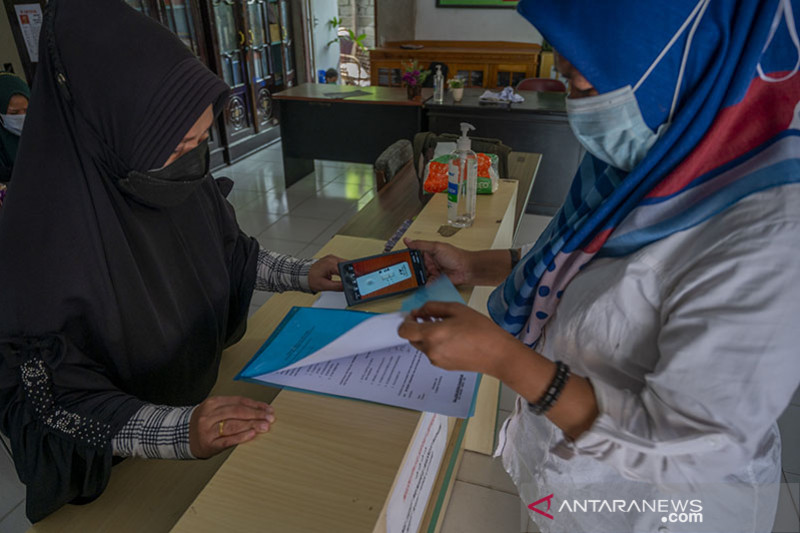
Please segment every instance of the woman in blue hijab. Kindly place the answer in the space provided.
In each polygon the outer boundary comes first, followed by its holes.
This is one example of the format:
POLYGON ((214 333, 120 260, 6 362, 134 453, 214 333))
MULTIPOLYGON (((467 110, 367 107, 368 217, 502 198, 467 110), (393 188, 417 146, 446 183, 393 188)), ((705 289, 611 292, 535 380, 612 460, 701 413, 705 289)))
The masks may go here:
POLYGON ((433 274, 447 274, 456 284, 501 284, 488 301, 491 320, 459 304, 431 303, 412 313, 399 332, 441 367, 483 372, 497 377, 519 393, 515 411, 503 427, 497 452, 542 531, 664 531, 771 532, 780 477, 780 438, 776 422, 800 382, 795 332, 800 309, 800 142, 800 45, 796 25, 800 6, 791 0, 742 1, 678 0, 667 3, 521 0, 518 9, 560 53, 559 69, 571 83, 566 112, 574 133, 588 151, 564 204, 536 243, 521 250, 466 252, 442 243, 406 242, 426 253, 426 264, 433 274))

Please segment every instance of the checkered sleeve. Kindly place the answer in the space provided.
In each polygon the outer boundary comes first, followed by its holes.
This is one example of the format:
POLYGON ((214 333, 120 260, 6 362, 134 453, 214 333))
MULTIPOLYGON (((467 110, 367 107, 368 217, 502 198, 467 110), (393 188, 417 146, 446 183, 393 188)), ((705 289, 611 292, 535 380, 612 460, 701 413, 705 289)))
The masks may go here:
POLYGON ((256 289, 261 291, 280 292, 291 290, 311 292, 308 278, 311 267, 314 263, 314 259, 302 259, 266 250, 261 248, 258 255, 256 289))
POLYGON ((154 459, 194 459, 190 449, 189 434, 190 418, 195 406, 181 407, 173 407, 148 404, 139 409, 112 439, 112 447, 114 456, 129 457, 136 457, 154 459))

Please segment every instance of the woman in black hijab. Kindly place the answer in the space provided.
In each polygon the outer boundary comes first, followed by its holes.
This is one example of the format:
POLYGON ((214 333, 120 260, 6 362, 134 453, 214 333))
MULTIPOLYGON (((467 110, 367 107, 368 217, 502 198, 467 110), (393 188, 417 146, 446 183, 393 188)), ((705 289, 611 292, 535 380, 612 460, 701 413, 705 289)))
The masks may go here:
POLYGON ((27 488, 27 516, 36 522, 68 502, 80 503, 95 499, 107 485, 113 456, 206 457, 265 431, 274 419, 270 406, 240 397, 206 398, 216 380, 221 351, 242 337, 253 287, 268 290, 319 290, 339 287, 330 279, 338 259, 330 256, 314 264, 261 250, 256 241, 240 232, 233 210, 208 172, 207 130, 227 93, 227 86, 209 71, 168 30, 117 0, 50 0, 46 10, 32 100, 8 198, 0 214, 0 277, 4 286, 0 304, 0 428, 10 439, 18 475, 27 488))
POLYGON ((19 141, 21 135, 30 96, 29 88, 23 80, 13 74, 5 72, 0 72, 0 184, 7 183, 10 179, 19 141))

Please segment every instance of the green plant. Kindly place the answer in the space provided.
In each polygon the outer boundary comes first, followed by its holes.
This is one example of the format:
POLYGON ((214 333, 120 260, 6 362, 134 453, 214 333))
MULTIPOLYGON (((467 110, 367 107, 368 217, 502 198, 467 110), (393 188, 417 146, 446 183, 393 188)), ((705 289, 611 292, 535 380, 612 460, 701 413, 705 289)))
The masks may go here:
POLYGON ((404 72, 401 78, 404 85, 411 87, 421 86, 430 74, 430 70, 421 71, 417 60, 415 60, 402 63, 404 68, 404 72))
POLYGON ((464 88, 464 80, 460 78, 454 78, 447 81, 449 88, 453 89, 464 88))
MULTIPOLYGON (((352 30, 345 28, 347 32, 348 36, 337 36, 337 38, 330 40, 326 45, 327 48, 332 44, 340 42, 343 39, 349 40, 355 43, 356 47, 363 51, 368 50, 364 42, 367 36, 365 32, 357 36, 352 30)), ((337 17, 332 17, 326 24, 335 30, 342 26, 342 20, 337 17)))

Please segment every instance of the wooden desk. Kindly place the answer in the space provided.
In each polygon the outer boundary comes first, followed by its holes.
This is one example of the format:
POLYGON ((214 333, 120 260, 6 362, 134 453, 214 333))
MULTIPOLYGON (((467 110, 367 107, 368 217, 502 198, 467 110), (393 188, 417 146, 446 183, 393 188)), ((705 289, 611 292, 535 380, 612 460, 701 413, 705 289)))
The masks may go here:
POLYGON ((280 121, 285 181, 287 187, 314 170, 314 159, 349 161, 373 164, 383 150, 399 139, 412 140, 414 135, 425 128, 422 102, 433 92, 425 89, 421 98, 409 101, 405 88, 367 87, 357 87, 306 83, 273 95, 280 121))
MULTIPOLYGON (((174 527, 174 531, 197 533, 225 531, 337 532, 356 533, 385 531, 385 505, 408 446, 413 438, 421 413, 380 405, 283 390, 274 401, 278 421, 270 433, 236 449, 174 527)), ((496 194, 478 198, 479 215, 474 227, 459 232, 446 240, 467 249, 510 246, 517 183, 507 181, 496 194)), ((450 419, 448 449, 428 507, 421 531, 440 525, 462 446, 464 420, 450 419)), ((446 211, 446 198, 438 194, 429 203, 408 231, 415 238, 442 238, 435 231, 446 211)), ((319 252, 352 256, 373 253, 384 245, 380 240, 337 236, 319 252)), ((296 299, 293 294, 274 296, 253 316, 253 322, 275 326, 288 309, 287 301, 296 299)), ((375 311, 397 310, 401 296, 359 307, 375 311)), ((472 305, 485 310, 485 301, 478 301, 483 295, 478 291, 462 290, 472 305)), ((484 397, 497 399, 497 383, 486 379, 489 388, 484 397)), ((485 432, 493 437, 494 418, 485 432)), ((272 329, 268 327, 261 332, 265 337, 272 329)))
POLYGON ((459 133, 459 122, 469 122, 476 127, 475 136, 501 139, 506 144, 516 151, 542 153, 542 162, 526 210, 538 214, 553 215, 563 202, 576 171, 584 154, 584 150, 573 134, 567 121, 564 93, 520 91, 526 101, 519 104, 481 104, 478 99, 483 89, 465 89, 463 101, 456 103, 452 100, 452 94, 448 91, 442 104, 435 104, 431 99, 425 103, 430 131, 437 133, 459 133))
MULTIPOLYGON (((432 196, 426 196, 421 200, 419 196, 419 184, 413 164, 409 163, 359 212, 339 230, 338 234, 369 237, 386 241, 391 237, 403 222, 416 216, 432 196)), ((517 197, 514 216, 513 235, 515 237, 535 182, 542 155, 522 152, 512 152, 509 157, 509 177, 518 182, 517 197)))

